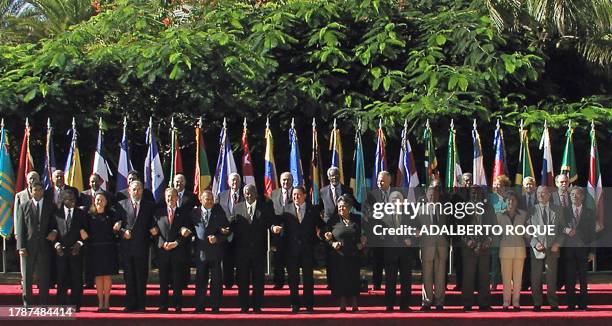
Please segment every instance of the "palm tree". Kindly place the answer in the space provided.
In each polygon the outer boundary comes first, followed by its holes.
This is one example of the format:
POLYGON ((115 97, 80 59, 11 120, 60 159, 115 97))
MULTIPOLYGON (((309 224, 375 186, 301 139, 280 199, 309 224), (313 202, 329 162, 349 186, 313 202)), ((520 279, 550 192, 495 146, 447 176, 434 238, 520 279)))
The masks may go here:
POLYGON ((536 32, 540 41, 554 44, 557 48, 566 46, 575 48, 585 59, 602 67, 609 67, 612 62, 612 0, 482 0, 488 9, 491 17, 498 29, 512 29, 516 30, 525 29, 536 32))

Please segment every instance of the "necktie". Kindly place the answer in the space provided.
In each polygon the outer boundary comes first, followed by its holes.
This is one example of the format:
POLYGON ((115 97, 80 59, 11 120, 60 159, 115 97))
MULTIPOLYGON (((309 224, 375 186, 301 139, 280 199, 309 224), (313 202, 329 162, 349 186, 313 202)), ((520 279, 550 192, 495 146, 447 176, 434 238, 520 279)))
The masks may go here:
POLYGON ((527 195, 527 199, 526 201, 527 203, 526 208, 532 207, 531 206, 531 196, 529 195, 527 195))
POLYGON ((397 214, 395 214, 395 226, 396 228, 400 227, 400 216, 397 214))
POLYGON ((335 206, 336 204, 337 196, 335 187, 331 186, 332 194, 333 205, 335 206))
POLYGON ((238 193, 236 192, 234 192, 233 196, 233 200, 232 202, 234 206, 237 203, 238 199, 238 193))
POLYGON ((183 195, 181 194, 179 194, 179 196, 177 204, 178 207, 182 207, 181 206, 183 195))
POLYGON ((546 209, 547 208, 543 207, 542 214, 544 224, 547 225, 549 224, 548 214, 546 209))
POLYGON ((40 203, 38 202, 36 202, 34 206, 35 206, 35 212, 38 222, 40 222, 40 203))
POLYGON ((203 218, 204 226, 205 227, 207 227, 209 219, 209 213, 208 209, 205 209, 203 218))
POLYGON ((567 207, 567 194, 564 192, 562 195, 562 205, 563 207, 567 207))
POLYGON ((68 214, 65 221, 66 225, 66 231, 67 233, 69 229, 71 224, 72 210, 73 209, 69 209, 68 212, 68 214))
POLYGON ((285 190, 283 190, 283 194, 282 199, 283 201, 283 205, 286 205, 288 201, 287 195, 287 191, 285 190))
POLYGON ((138 213, 138 203, 134 202, 132 206, 133 206, 133 218, 135 219, 137 217, 138 213))
POLYGON ((388 200, 388 196, 386 191, 382 190, 381 189, 383 196, 383 201, 385 204, 388 200))
POLYGON ((247 212, 249 216, 250 220, 248 221, 252 222, 253 218, 253 206, 249 206, 248 208, 248 212, 247 212))
POLYGON ((295 205, 297 206, 295 206, 296 210, 296 216, 298 220, 299 223, 303 222, 302 221, 302 217, 300 209, 300 206, 295 205))
POLYGON ((172 209, 168 209, 168 224, 171 225, 172 225, 173 220, 174 216, 174 213, 172 209))

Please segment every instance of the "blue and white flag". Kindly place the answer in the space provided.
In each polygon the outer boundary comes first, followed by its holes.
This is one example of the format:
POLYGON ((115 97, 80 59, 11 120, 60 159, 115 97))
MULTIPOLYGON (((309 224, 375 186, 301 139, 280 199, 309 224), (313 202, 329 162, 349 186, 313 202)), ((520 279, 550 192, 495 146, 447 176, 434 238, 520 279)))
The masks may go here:
POLYGON ((216 167, 212 190, 215 198, 222 192, 228 189, 229 187, 227 182, 229 174, 236 172, 237 174, 237 169, 227 131, 226 125, 226 121, 224 120, 222 129, 220 135, 220 150, 216 167))
POLYGON ((130 160, 129 155, 129 149, 127 137, 127 120, 128 119, 124 118, 123 127, 123 132, 122 139, 120 145, 120 152, 118 166, 118 171, 116 185, 116 191, 118 192, 127 189, 128 187, 127 177, 129 172, 133 170, 133 166, 130 160))
POLYGON ((94 160, 92 174, 97 174, 101 178, 102 182, 100 188, 105 191, 108 189, 109 176, 112 176, 103 152, 103 138, 102 121, 100 117, 98 137, 96 149, 94 156, 94 160))
POLYGON ((164 177, 163 170, 156 140, 153 133, 152 117, 146 132, 146 144, 148 145, 148 149, 144 167, 145 175, 145 188, 152 191, 155 201, 162 199, 164 194, 164 177))
POLYGON ((293 179, 293 187, 304 186, 304 182, 303 171, 298 141, 297 133, 294 127, 294 120, 292 120, 291 127, 289 131, 290 151, 290 171, 292 175, 293 179))

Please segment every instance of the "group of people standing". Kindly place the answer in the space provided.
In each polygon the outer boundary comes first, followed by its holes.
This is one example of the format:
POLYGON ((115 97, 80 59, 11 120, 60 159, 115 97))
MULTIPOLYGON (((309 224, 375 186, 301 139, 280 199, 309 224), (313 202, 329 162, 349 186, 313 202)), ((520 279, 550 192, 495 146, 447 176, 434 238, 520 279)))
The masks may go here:
POLYGON ((281 185, 267 200, 260 197, 254 184, 242 185, 236 172, 228 176, 229 189, 216 196, 208 189, 196 197, 185 190, 186 178, 179 173, 157 204, 150 190, 145 190, 136 171, 128 174, 129 188, 114 195, 100 189, 101 178, 94 174, 89 178, 90 189, 81 193, 65 184, 62 170, 53 172, 53 186, 45 191, 36 172, 28 173, 28 187, 15 197, 15 232, 20 259, 24 305, 32 305, 32 284, 36 275, 39 291, 39 304, 47 304, 51 273, 56 272, 59 303, 81 306, 84 274, 94 278, 101 312, 109 311, 112 279, 122 266, 126 289, 125 312, 145 311, 151 244, 157 260, 160 286, 159 312, 183 310, 182 292, 191 279, 191 266, 195 264, 195 313, 218 313, 222 305, 223 287, 230 288, 237 282, 241 312, 260 313, 263 305, 266 262, 271 250, 275 288, 283 288, 286 270, 292 312, 314 311, 315 248, 324 242, 327 281, 333 295, 339 298, 340 311, 358 311, 358 298, 363 285, 361 273, 365 256, 371 256, 374 290, 381 290, 384 273, 386 311, 411 311, 412 274, 417 261, 421 260, 423 288, 420 307, 424 311, 444 309, 449 248, 453 246, 461 261, 457 282, 462 294, 464 310, 470 311, 476 303, 482 311, 491 310, 490 291, 500 271, 503 282, 503 309, 521 309, 519 300, 524 274, 529 274, 535 311, 542 307, 542 275, 546 278, 548 303, 554 311, 560 307, 557 295, 557 273, 559 257, 565 262, 564 277, 569 309, 587 309, 587 263, 594 258, 595 222, 594 212, 584 206, 585 192, 580 188, 569 188, 566 175, 557 176, 558 189, 551 193, 548 187, 536 187, 534 178, 526 178, 522 193, 509 192, 506 176, 499 177, 490 196, 480 187, 472 186, 470 173, 463 176, 463 187, 445 195, 435 181, 422 195, 424 202, 459 201, 488 203, 483 213, 470 215, 460 221, 439 212, 428 211, 413 218, 400 214, 387 214, 381 219, 371 218, 376 203, 391 203, 408 199, 408 190, 391 188, 391 175, 383 170, 378 176, 376 189, 371 189, 361 205, 355 201, 349 188, 339 182, 339 169, 332 167, 326 172, 330 183, 320 190, 321 206, 311 205, 305 187, 294 187, 291 172, 281 173, 281 185), (527 237, 517 235, 448 237, 444 235, 374 236, 371 231, 377 223, 390 227, 434 225, 441 226, 455 224, 554 225, 555 236, 527 237), (580 297, 575 295, 576 275, 580 284, 580 297), (50 270, 52 257, 55 261, 55 271, 50 270), (396 290, 399 276, 399 297, 396 290))

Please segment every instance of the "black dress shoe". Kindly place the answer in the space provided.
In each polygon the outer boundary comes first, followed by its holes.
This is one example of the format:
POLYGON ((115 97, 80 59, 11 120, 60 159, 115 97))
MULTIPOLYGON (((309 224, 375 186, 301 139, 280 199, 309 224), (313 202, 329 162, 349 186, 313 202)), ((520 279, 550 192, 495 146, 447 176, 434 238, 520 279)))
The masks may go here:
POLYGON ((211 309, 211 313, 217 314, 220 313, 220 309, 217 307, 211 309))
POLYGON ((339 312, 343 313, 347 311, 346 307, 340 307, 339 310, 339 312))
POLYGON ((472 307, 470 306, 464 306, 463 309, 464 312, 468 312, 472 311, 472 307))
POLYGON ((253 308, 253 312, 256 313, 262 313, 262 309, 258 307, 257 308, 253 308))
POLYGON ((534 312, 540 312, 541 310, 541 306, 534 306, 533 309, 534 312))
POLYGON ((279 290, 283 289, 283 285, 277 284, 275 285, 274 285, 273 289, 275 290, 279 290))
POLYGON ((313 311, 314 313, 314 308, 312 306, 308 306, 307 308, 306 306, 306 312, 312 313, 313 311))
POLYGON ((444 310, 444 306, 442 305, 436 305, 436 310, 438 311, 442 311, 444 310))
POLYGON ((513 306, 513 311, 517 312, 521 311, 521 307, 519 306, 513 306))
POLYGON ((374 285, 373 288, 373 290, 377 291, 381 290, 381 285, 374 285))
POLYGON ((387 306, 385 310, 387 312, 392 312, 394 311, 394 307, 392 306, 387 306))
POLYGON ((489 306, 480 306, 479 309, 479 311, 492 311, 492 308, 489 306))
POLYGON ((164 313, 168 312, 168 308, 166 307, 160 307, 158 310, 159 313, 164 313))
POLYGON ((241 308, 241 313, 248 313, 249 309, 247 308, 243 308, 245 307, 241 308))
POLYGON ((358 312, 359 310, 360 309, 356 306, 353 306, 351 311, 354 312, 358 312))
POLYGON ((574 305, 568 305, 566 309, 568 311, 572 311, 576 310, 576 306, 574 305))
POLYGON ((123 310, 123 312, 128 313, 134 312, 136 310, 134 309, 129 307, 125 307, 123 310))
POLYGON ((194 313, 199 314, 204 313, 205 311, 205 309, 201 307, 196 307, 196 308, 194 312, 194 313))
POLYGON ((300 307, 296 305, 293 305, 291 308, 292 312, 294 313, 298 313, 300 311, 300 307))
POLYGON ((412 309, 408 306, 403 306, 405 307, 400 307, 400 311, 402 312, 406 312, 407 313, 412 312, 412 309))
POLYGON ((182 313, 182 308, 180 307, 175 307, 175 308, 174 312, 177 313, 182 313))
POLYGON ((421 311, 431 311, 431 306, 429 305, 424 305, 421 307, 421 311))
POLYGON ((509 311, 510 309, 510 307, 508 306, 503 306, 502 310, 505 311, 509 311))
POLYGON ((559 307, 557 306, 552 306, 551 309, 551 311, 559 311, 559 307))

